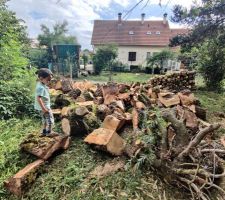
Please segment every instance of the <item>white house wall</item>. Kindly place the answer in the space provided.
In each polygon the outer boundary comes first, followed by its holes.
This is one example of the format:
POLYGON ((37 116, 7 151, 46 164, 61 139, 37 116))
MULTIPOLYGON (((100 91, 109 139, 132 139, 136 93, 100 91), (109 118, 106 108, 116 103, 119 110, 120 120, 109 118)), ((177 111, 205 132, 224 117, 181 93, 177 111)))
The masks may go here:
POLYGON ((124 64, 131 65, 145 66, 146 64, 147 52, 151 52, 151 55, 153 55, 153 52, 160 52, 167 47, 156 47, 138 46, 119 46, 118 49, 118 60, 124 64), (136 61, 128 61, 128 58, 129 52, 136 52, 136 61))
MULTIPOLYGON (((145 66, 146 64, 147 52, 151 52, 151 54, 152 56, 154 52, 160 52, 164 49, 168 47, 164 46, 166 47, 158 47, 140 46, 118 46, 118 56, 117 60, 123 63, 123 64, 130 65, 128 66, 132 65, 145 66), (136 61, 128 61, 128 58, 129 52, 136 52, 136 61)), ((95 53, 98 47, 96 44, 94 47, 94 51, 95 53)))

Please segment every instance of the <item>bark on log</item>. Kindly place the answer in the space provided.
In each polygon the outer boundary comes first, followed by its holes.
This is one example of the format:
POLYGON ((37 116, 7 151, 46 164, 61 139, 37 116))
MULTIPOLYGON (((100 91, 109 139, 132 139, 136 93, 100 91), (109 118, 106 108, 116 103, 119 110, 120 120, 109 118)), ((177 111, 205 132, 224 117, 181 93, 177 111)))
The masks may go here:
POLYGON ((40 168, 44 163, 44 161, 40 159, 32 163, 31 163, 21 170, 8 180, 4 182, 4 185, 10 192, 19 197, 21 197, 26 190, 27 189, 28 189, 31 183, 34 182, 37 177, 40 170, 40 168))
POLYGON ((70 140, 68 134, 67 136, 63 136, 47 137, 41 137, 40 134, 30 134, 20 145, 22 150, 32 154, 44 160, 46 160, 51 157, 53 153, 60 149, 64 149, 65 148, 65 144, 69 141, 66 140, 70 140))
POLYGON ((187 130, 183 122, 183 121, 177 119, 174 112, 170 109, 167 109, 162 112, 162 116, 166 121, 171 122, 172 126, 174 129, 176 133, 175 140, 175 146, 180 147, 182 147, 188 144, 189 140, 188 139, 188 135, 187 130))
POLYGON ((70 122, 67 118, 63 118, 61 122, 62 130, 62 132, 66 135, 71 135, 71 129, 70 122))

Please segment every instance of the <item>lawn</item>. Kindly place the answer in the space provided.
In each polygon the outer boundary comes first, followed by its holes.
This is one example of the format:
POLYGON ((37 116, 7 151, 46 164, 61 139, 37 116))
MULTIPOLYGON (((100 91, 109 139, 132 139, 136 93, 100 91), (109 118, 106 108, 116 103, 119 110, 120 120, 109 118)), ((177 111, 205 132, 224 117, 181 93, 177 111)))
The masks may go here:
MULTIPOLYGON (((123 83, 140 82, 146 82, 154 75, 142 73, 134 73, 118 72, 114 72, 113 75, 113 80, 114 82, 123 83)), ((76 80, 84 80, 84 79, 96 82, 103 83, 108 82, 109 80, 109 72, 102 72, 99 76, 92 75, 85 77, 81 77, 76 80)))

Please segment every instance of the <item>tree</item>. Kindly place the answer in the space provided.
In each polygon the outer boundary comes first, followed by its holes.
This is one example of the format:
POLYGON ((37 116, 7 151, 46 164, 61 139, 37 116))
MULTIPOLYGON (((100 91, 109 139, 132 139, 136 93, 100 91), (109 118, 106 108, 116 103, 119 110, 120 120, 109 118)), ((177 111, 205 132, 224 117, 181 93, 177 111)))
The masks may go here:
POLYGON ((29 52, 28 50, 28 54, 27 56, 30 61, 30 64, 33 66, 35 66, 39 68, 47 67, 48 66, 47 51, 46 49, 36 49, 30 48, 29 52))
POLYGON ((84 52, 82 56, 82 57, 84 65, 84 70, 86 70, 86 66, 88 62, 88 57, 84 52))
POLYGON ((1 59, 0 66, 0 80, 11 80, 15 78, 18 78, 27 74, 27 71, 26 66, 28 65, 28 61, 25 56, 25 51, 27 47, 28 41, 27 35, 25 31, 26 27, 21 24, 21 20, 17 19, 14 13, 8 10, 7 6, 6 5, 7 0, 2 0, 4 1, 0 1, 0 61, 1 59))
POLYGON ((157 65, 159 65, 160 70, 162 70, 164 61, 171 59, 173 59, 175 57, 175 53, 174 53, 171 51, 166 49, 162 51, 157 53, 151 57, 147 59, 147 64, 152 67, 156 64, 157 65))
POLYGON ((111 71, 111 65, 114 60, 115 60, 118 55, 118 49, 115 45, 109 44, 111 45, 105 45, 98 48, 95 55, 93 57, 93 62, 94 66, 95 74, 100 74, 100 73, 103 69, 107 69, 111 71))
POLYGON ((173 10, 174 15, 172 18, 173 22, 184 24, 192 27, 192 28, 188 35, 179 35, 172 39, 170 45, 173 46, 181 45, 181 52, 184 54, 190 53, 194 47, 195 48, 199 49, 198 54, 195 56, 198 57, 198 62, 199 68, 202 73, 205 80, 206 84, 209 89, 221 89, 222 85, 223 78, 225 75, 225 68, 223 60, 225 37, 225 4, 223 0, 202 0, 202 3, 193 5, 190 10, 187 9, 179 5, 176 5, 173 10), (212 53, 210 53, 211 49, 212 47, 212 53))
POLYGON ((52 49, 53 45, 58 44, 78 44, 77 42, 77 38, 74 36, 68 36, 67 34, 68 30, 67 29, 68 24, 67 21, 62 22, 64 23, 56 23, 53 27, 53 31, 52 31, 45 25, 41 25, 41 28, 42 34, 38 35, 38 39, 40 44, 40 46, 44 46, 47 47, 47 56, 48 62, 52 62, 53 60, 53 51, 52 49))

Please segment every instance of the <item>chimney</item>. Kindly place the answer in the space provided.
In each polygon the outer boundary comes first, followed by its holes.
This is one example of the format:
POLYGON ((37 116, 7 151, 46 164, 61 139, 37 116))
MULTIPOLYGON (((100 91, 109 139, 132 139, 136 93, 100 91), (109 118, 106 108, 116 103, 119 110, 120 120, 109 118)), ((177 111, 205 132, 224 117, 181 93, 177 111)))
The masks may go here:
POLYGON ((163 19, 163 24, 166 25, 167 23, 167 15, 169 14, 165 13, 164 12, 163 19))
POLYGON ((122 13, 118 13, 118 21, 120 25, 122 21, 122 13))
POLYGON ((145 13, 142 13, 141 16, 141 24, 144 24, 145 13))

